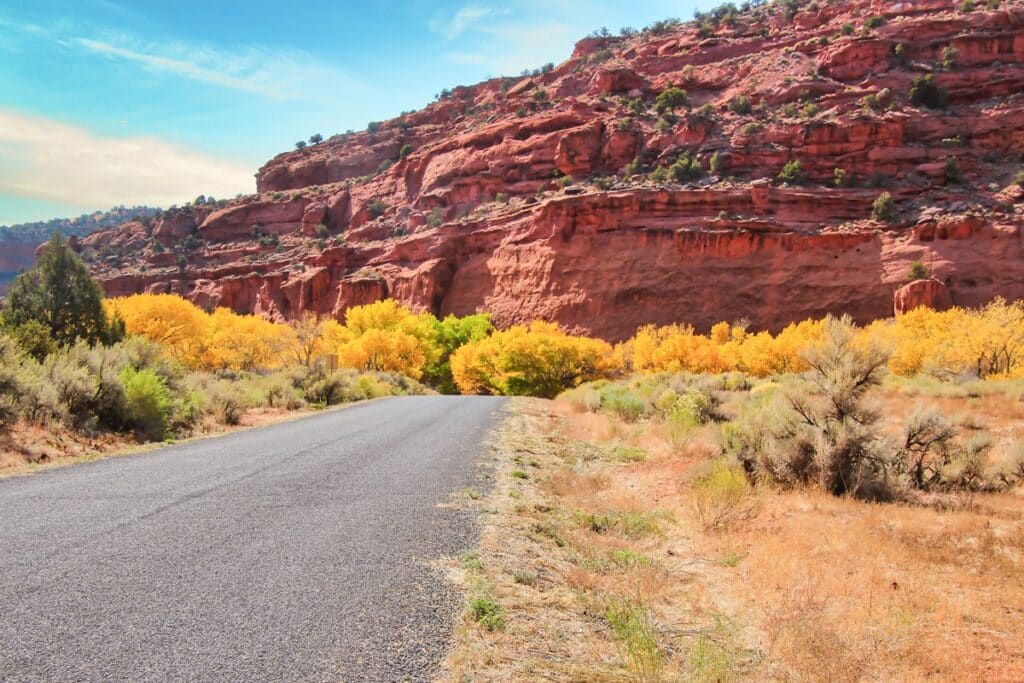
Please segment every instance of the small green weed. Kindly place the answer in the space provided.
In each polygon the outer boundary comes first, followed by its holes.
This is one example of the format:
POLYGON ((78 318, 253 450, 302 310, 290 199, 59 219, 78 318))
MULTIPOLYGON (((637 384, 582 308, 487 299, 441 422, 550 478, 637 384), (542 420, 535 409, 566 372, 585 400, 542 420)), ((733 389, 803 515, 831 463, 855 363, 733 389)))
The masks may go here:
POLYGON ((659 645, 655 624, 649 610, 643 605, 623 599, 613 598, 606 605, 605 618, 619 643, 626 666, 640 681, 653 681, 660 680, 664 667, 664 655, 659 645))
POLYGON ((616 565, 621 568, 647 567, 653 565, 653 559, 647 555, 626 549, 613 549, 609 554, 611 561, 616 565))
POLYGON ((504 608, 491 597, 486 595, 476 597, 469 600, 468 605, 468 609, 473 619, 487 630, 492 631, 500 630, 504 629, 506 621, 505 620, 506 614, 504 608))
POLYGON ((483 570, 483 563, 478 552, 474 551, 464 552, 460 557, 460 562, 463 569, 470 570, 483 570))

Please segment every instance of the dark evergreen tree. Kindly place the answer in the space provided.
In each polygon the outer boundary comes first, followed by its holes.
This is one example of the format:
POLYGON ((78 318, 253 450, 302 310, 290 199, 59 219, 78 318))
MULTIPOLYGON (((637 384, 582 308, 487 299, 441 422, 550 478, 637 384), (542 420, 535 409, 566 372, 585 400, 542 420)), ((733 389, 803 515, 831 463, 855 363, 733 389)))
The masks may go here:
MULTIPOLYGON (((91 343, 113 343, 124 337, 123 321, 109 322, 103 307, 103 293, 101 287, 91 276, 88 269, 59 234, 55 233, 50 242, 43 247, 35 266, 17 277, 9 289, 3 317, 5 326, 11 329, 15 338, 22 336, 17 331, 25 326, 32 331, 32 338, 46 333, 57 346, 70 345, 81 339, 91 343)), ((31 352, 47 347, 37 342, 31 352)))

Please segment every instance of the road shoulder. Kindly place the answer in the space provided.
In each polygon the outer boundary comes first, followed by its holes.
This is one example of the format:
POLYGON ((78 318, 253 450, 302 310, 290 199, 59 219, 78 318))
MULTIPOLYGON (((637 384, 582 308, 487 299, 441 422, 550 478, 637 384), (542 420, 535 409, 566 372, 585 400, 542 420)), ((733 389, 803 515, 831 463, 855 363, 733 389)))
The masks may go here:
MULTIPOLYGON (((24 462, 0 468, 0 480, 13 477, 27 476, 44 472, 102 460, 140 455, 179 445, 183 445, 219 438, 353 408, 375 402, 395 398, 397 396, 384 396, 322 408, 305 407, 294 411, 251 411, 241 425, 230 425, 214 424, 206 431, 183 438, 163 442, 137 443, 129 437, 118 435, 106 435, 96 438, 87 437, 68 429, 57 431, 42 428, 32 429, 36 442, 45 442, 49 447, 45 457, 33 462, 24 462)), ((0 462, 7 453, 4 445, 0 443, 0 462)))

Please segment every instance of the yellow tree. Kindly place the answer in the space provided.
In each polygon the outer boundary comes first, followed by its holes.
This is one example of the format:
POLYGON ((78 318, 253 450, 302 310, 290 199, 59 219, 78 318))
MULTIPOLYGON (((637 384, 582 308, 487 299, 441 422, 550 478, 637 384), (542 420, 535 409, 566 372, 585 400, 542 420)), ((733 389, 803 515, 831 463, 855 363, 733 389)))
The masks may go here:
POLYGON ((674 326, 664 329, 659 335, 661 338, 654 354, 654 370, 672 372, 719 373, 729 369, 722 354, 712 339, 695 333, 689 326, 674 326))
POLYGON ((219 308, 210 317, 204 362, 209 368, 240 370, 272 369, 283 365, 287 353, 288 337, 287 326, 270 322, 257 316, 236 314, 227 309, 219 308))
POLYGON ((333 322, 325 324, 323 334, 325 352, 337 352, 339 365, 360 369, 401 372, 417 379, 422 378, 427 367, 438 362, 442 352, 437 340, 437 320, 431 314, 417 314, 393 300, 384 300, 366 305, 353 307, 348 310, 344 327, 333 322))
POLYGON ((972 364, 972 355, 970 348, 974 335, 982 330, 971 331, 972 322, 967 311, 960 309, 952 309, 941 312, 925 307, 919 307, 898 316, 893 322, 877 322, 865 328, 864 334, 886 338, 894 351, 889 363, 889 370, 897 375, 910 376, 924 372, 929 372, 938 375, 951 375, 969 371, 972 364))
POLYGON ((316 313, 306 312, 301 317, 290 324, 285 339, 285 343, 295 361, 299 364, 310 368, 314 361, 324 352, 325 346, 324 332, 326 323, 316 313))
POLYGON ((1009 303, 999 296, 983 308, 973 311, 954 328, 960 340, 959 346, 968 353, 973 366, 972 371, 983 377, 997 377, 1018 376, 1024 364, 1024 303, 1018 301, 1009 303))
POLYGON ((551 398, 564 390, 592 380, 614 375, 619 369, 612 346, 601 340, 569 335, 553 323, 535 322, 528 326, 515 326, 459 348, 451 358, 452 375, 462 393, 486 393, 506 395, 527 395, 551 398))
POLYGON ((119 316, 125 321, 126 331, 130 334, 142 336, 164 347, 173 358, 186 365, 196 367, 200 364, 209 316, 205 312, 179 296, 170 294, 142 294, 107 300, 105 304, 109 314, 119 316))
POLYGON ((421 379, 428 359, 420 339, 399 330, 370 329, 338 348, 339 365, 358 369, 400 373, 416 379, 421 379))
POLYGON ((622 345, 622 355, 628 369, 633 372, 655 372, 655 355, 660 342, 660 330, 654 325, 647 325, 638 329, 634 337, 622 345))

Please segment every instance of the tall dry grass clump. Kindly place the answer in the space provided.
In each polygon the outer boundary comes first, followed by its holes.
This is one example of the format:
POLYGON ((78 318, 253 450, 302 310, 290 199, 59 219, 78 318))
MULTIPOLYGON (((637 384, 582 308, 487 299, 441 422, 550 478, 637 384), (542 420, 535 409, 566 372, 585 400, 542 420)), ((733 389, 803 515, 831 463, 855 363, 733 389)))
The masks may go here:
POLYGON ((983 434, 961 440, 961 431, 935 409, 912 413, 898 438, 886 433, 878 406, 870 394, 881 386, 891 351, 877 342, 858 340, 856 327, 847 319, 827 318, 822 341, 801 354, 809 370, 799 376, 785 380, 776 388, 750 395, 736 419, 722 426, 723 451, 738 461, 752 482, 791 487, 810 486, 834 495, 852 495, 876 499, 892 499, 907 490, 987 490, 1005 487, 1017 481, 1013 466, 994 471, 986 463, 994 442, 983 434))
POLYGON ((750 407, 738 424, 728 425, 725 431, 726 450, 737 459, 753 482, 765 481, 785 485, 813 485, 835 495, 860 492, 870 484, 885 480, 889 459, 888 446, 878 427, 879 417, 877 410, 867 399, 868 391, 880 385, 889 356, 885 349, 872 344, 863 349, 855 346, 855 329, 849 319, 827 318, 822 341, 804 352, 803 358, 809 369, 800 377, 789 381, 767 399, 750 407))

